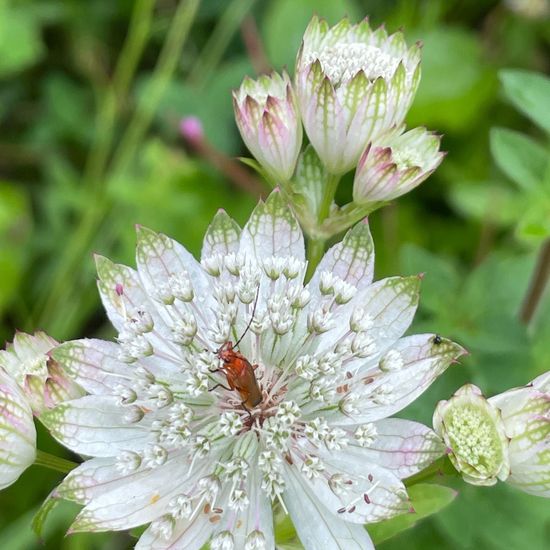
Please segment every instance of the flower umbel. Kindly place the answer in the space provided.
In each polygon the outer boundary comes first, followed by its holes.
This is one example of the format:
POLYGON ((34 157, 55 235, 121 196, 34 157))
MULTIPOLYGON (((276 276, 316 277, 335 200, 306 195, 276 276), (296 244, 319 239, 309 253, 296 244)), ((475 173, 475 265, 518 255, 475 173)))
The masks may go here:
POLYGON ((233 101, 236 120, 241 135, 248 148, 259 162, 276 181, 287 181, 293 175, 302 142, 302 126, 293 89, 287 74, 274 74, 260 76, 257 82, 247 77, 238 90, 233 93, 233 101))
POLYGON ((34 463, 36 453, 36 433, 31 409, 24 395, 11 377, 6 374, 2 368, 0 370, 0 489, 4 489, 16 481, 25 469, 34 463))
POLYGON ((430 334, 403 337, 417 307, 419 277, 391 278, 373 283, 373 247, 367 224, 361 223, 326 253, 308 285, 304 285, 305 261, 303 234, 279 192, 272 193, 265 203, 259 203, 243 230, 222 211, 216 215, 205 237, 200 264, 179 243, 145 228, 138 229, 137 270, 98 258, 99 288, 109 317, 119 333, 117 341, 81 340, 60 345, 52 354, 91 395, 63 404, 44 415, 44 421, 57 439, 75 452, 92 457, 68 475, 57 494, 85 505, 71 530, 118 530, 151 523, 138 543, 137 548, 199 548, 209 540, 212 548, 274 548, 271 502, 278 500, 291 517, 306 549, 333 548, 343 536, 362 549, 373 546, 362 524, 378 521, 409 510, 403 479, 419 471, 446 451, 436 434, 419 423, 388 417, 407 406, 464 351, 460 346, 430 334), (250 364, 262 396, 257 404, 245 408, 240 390, 232 391, 219 369, 218 351, 227 341, 236 342, 252 319, 251 326, 237 348, 250 364))
POLYGON ((435 412, 433 421, 435 430, 443 439, 449 448, 449 459, 467 482, 477 485, 492 485, 496 483, 497 479, 506 480, 510 472, 510 467, 508 457, 508 441, 505 434, 499 410, 488 402, 483 396, 480 389, 473 385, 467 384, 458 390, 450 400, 439 402, 435 412))
POLYGON ((401 31, 389 36, 383 28, 372 30, 367 19, 353 26, 346 18, 330 29, 326 21, 314 17, 306 30, 296 64, 296 86, 298 101, 306 132, 312 144, 329 171, 334 174, 342 174, 354 168, 362 152, 368 143, 387 136, 400 127, 415 95, 420 76, 420 49, 418 44, 408 48, 401 31))
POLYGON ((15 335, 13 344, 8 344, 6 350, 0 351, 0 365, 17 383, 23 391, 31 406, 34 414, 38 416, 47 409, 52 408, 61 402, 82 396, 84 392, 64 373, 62 368, 50 357, 49 352, 59 343, 43 332, 39 331, 32 335, 20 332, 15 335))
POLYGON ((378 201, 385 201, 394 199, 408 192, 422 183, 439 165, 445 154, 439 151, 440 137, 433 134, 422 128, 416 128, 399 136, 389 139, 384 146, 375 146, 369 145, 361 156, 355 175, 353 191, 353 196, 356 203, 361 204, 378 201))

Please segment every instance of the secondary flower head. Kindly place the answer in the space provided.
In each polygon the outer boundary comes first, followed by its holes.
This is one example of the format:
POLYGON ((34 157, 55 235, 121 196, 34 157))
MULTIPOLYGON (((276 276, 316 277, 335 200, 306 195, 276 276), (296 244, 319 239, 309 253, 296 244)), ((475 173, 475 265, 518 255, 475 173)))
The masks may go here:
POLYGON ((507 480, 508 483, 530 494, 550 498, 550 371, 540 376, 524 387, 512 389, 489 399, 490 404, 500 409, 506 435, 509 439, 509 456, 511 472, 507 480))
POLYGON ((360 158, 355 175, 353 190, 354 201, 360 204, 371 202, 392 200, 410 191, 424 181, 437 168, 445 154, 439 151, 440 137, 429 132, 422 128, 416 128, 398 136, 391 138, 381 146, 369 144, 360 158))
POLYGON ((330 29, 326 21, 314 17, 306 30, 296 64, 296 91, 304 125, 309 139, 329 171, 335 174, 342 174, 355 167, 360 155, 369 142, 378 140, 401 125, 414 97, 420 79, 420 49, 417 44, 408 49, 401 31, 389 36, 383 27, 372 31, 367 19, 353 26, 346 18, 330 29))
POLYGON ((502 422, 499 410, 488 402, 482 394, 479 388, 470 384, 461 387, 448 401, 440 401, 435 411, 433 421, 435 431, 442 437, 449 449, 449 457, 454 466, 462 475, 465 481, 475 485, 494 485, 498 479, 505 480, 511 472, 508 457, 508 442, 502 422))
POLYGON ((16 481, 23 472, 27 468, 34 462, 36 453, 36 433, 33 421, 33 414, 27 401, 15 382, 1 367, 0 369, 0 489, 4 489, 16 481))
POLYGON ((44 332, 39 331, 32 335, 20 332, 16 334, 12 344, 8 344, 5 350, 0 351, 0 365, 17 383, 23 391, 31 406, 34 414, 38 416, 48 408, 52 408, 59 403, 83 395, 83 391, 64 373, 62 368, 50 357, 49 353, 58 343, 44 332))
POLYGON ((83 339, 58 346, 53 355, 91 395, 56 407, 43 420, 57 439, 77 453, 92 457, 68 475, 57 494, 85 505, 71 530, 117 530, 150 523, 137 548, 199 548, 209 540, 211 548, 273 549, 272 502, 278 500, 289 513, 306 549, 333 548, 342 537, 353 539, 358 548, 372 547, 363 525, 410 510, 403 479, 415 473, 443 454, 445 447, 433 431, 415 422, 389 417, 417 398, 463 351, 459 345, 430 334, 403 337, 417 306, 419 277, 391 278, 373 283, 373 246, 367 224, 360 223, 326 253, 309 284, 303 285, 306 266, 302 231, 277 190, 257 206, 243 230, 222 211, 217 214, 205 236, 200 264, 177 241, 143 228, 138 229, 137 270, 98 258, 99 287, 106 310, 119 335, 116 342, 83 339), (228 341, 240 352, 227 364, 228 341), (230 365, 235 378, 222 374, 230 365), (258 389, 259 399, 249 398, 258 389))
POLYGON ((233 93, 233 101, 237 124, 245 144, 262 166, 277 180, 288 181, 293 174, 302 143, 302 127, 294 93, 287 74, 272 73, 271 75, 262 75, 255 81, 249 78, 245 78, 240 88, 233 93))

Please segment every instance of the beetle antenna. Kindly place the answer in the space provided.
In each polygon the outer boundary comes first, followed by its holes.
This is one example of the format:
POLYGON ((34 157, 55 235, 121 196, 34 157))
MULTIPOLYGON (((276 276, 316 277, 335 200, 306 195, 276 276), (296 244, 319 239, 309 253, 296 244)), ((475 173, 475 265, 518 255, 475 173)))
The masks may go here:
POLYGON ((256 309, 259 296, 259 292, 260 286, 259 284, 256 293, 256 295, 253 308, 251 317, 245 330, 237 341, 233 346, 235 348, 237 347, 249 330, 254 319, 254 317, 256 309))

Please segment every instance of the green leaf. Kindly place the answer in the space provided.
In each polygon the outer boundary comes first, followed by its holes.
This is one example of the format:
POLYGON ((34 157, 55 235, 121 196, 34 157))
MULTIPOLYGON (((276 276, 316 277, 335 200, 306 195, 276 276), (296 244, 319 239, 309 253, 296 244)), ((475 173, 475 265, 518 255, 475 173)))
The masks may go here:
POLYGON ((40 35, 41 30, 34 16, 23 8, 11 6, 8 2, 1 2, 0 7, 0 77, 4 77, 24 69, 38 61, 43 54, 44 48, 40 35))
POLYGON ((433 484, 425 484, 412 485, 408 490, 408 493, 411 500, 411 506, 415 513, 403 514, 382 522, 370 525, 367 528, 372 538, 375 545, 380 543, 413 526, 420 520, 439 511, 448 505, 455 499, 457 492, 451 488, 433 484))
MULTIPOLYGON (((419 125, 454 131, 471 130, 472 125, 477 124, 488 104, 496 94, 497 86, 496 78, 483 59, 482 47, 475 33, 459 27, 441 26, 417 36, 424 44, 422 54, 422 76, 414 103, 407 117, 409 126, 419 125)), ((408 37, 409 41, 415 37, 408 37)))
POLYGON ((449 197, 452 206, 463 216, 492 225, 507 227, 517 222, 523 210, 522 206, 526 201, 526 197, 510 187, 487 181, 472 182, 460 181, 452 186, 449 197))
POLYGON ((550 134, 550 78, 544 75, 534 72, 522 70, 503 70, 499 72, 499 76, 502 83, 505 96, 517 109, 528 117, 541 128, 550 134))
POLYGON ((526 189, 532 189, 540 186, 544 180, 550 157, 549 153, 544 148, 531 138, 518 132, 502 128, 493 128, 490 135, 491 151, 497 165, 506 175, 520 187, 526 189))

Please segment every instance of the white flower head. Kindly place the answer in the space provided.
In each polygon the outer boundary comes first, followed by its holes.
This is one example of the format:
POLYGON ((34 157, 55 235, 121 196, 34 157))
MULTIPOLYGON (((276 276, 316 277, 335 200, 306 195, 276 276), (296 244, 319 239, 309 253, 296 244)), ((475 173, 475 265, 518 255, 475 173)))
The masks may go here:
POLYGON ((240 88, 233 93, 233 102, 237 125, 245 143, 254 156, 267 171, 277 180, 287 181, 293 176, 302 142, 302 126, 293 89, 287 74, 272 73, 271 75, 262 75, 256 81, 246 77, 240 88))
MULTIPOLYGON (((409 509, 403 479, 417 472, 443 454, 446 448, 430 429, 417 423, 390 417, 420 395, 463 351, 460 346, 429 334, 402 337, 413 318, 418 299, 419 277, 394 277, 373 283, 373 245, 367 224, 357 225, 325 255, 309 283, 304 284, 305 251, 302 230, 279 192, 274 192, 255 209, 243 230, 221 210, 215 217, 205 236, 200 264, 179 243, 147 229, 138 228, 137 270, 99 259, 99 289, 110 320, 119 332, 126 331, 134 304, 151 316, 152 330, 139 334, 150 344, 129 363, 120 356, 121 341, 81 340, 62 344, 52 354, 91 395, 61 405, 44 415, 44 421, 57 439, 78 454, 91 457, 67 476, 57 493, 85 505, 71 530, 117 530, 150 523, 137 548, 211 544, 211 548, 273 549, 272 502, 278 500, 289 513, 306 548, 315 550, 335 545, 332 533, 344 528, 344 522, 362 524, 381 520, 409 509), (185 270, 193 293, 171 293, 173 300, 158 300, 156 291, 185 270), (186 345, 174 340, 173 327, 192 314, 196 325, 192 341, 186 345), (255 297, 250 303, 250 292, 225 292, 243 281, 243 273, 250 273, 255 297), (380 360, 390 349, 399 354, 399 368, 380 369, 380 360), (359 350, 343 344, 359 335, 368 336, 359 350), (222 318, 229 341, 220 341, 215 330, 222 318), (261 329, 246 330, 254 316, 263 318, 261 329), (296 306, 287 306, 306 289, 308 298, 296 306), (336 299, 340 288, 349 289, 345 300, 336 299), (290 316, 284 328, 282 314, 290 316), (363 353, 367 342, 371 353, 363 353)), ((359 529, 356 536, 361 547, 371 547, 366 529, 359 529)))
POLYGON ((353 26, 346 18, 331 28, 326 21, 314 17, 306 30, 296 64, 296 93, 306 132, 319 157, 331 173, 342 174, 354 168, 367 144, 390 134, 401 125, 414 97, 420 78, 420 49, 418 45, 407 47, 401 31, 389 36, 383 28, 372 30, 367 19, 353 26))
POLYGON ((439 402, 434 414, 434 429, 443 438, 449 449, 449 457, 454 466, 462 475, 465 481, 477 485, 494 485, 498 479, 506 480, 511 472, 508 455, 508 442, 499 410, 484 397, 478 387, 468 384, 461 388, 447 401, 439 402))
POLYGON ((509 457, 511 472, 506 482, 528 493, 543 497, 550 498, 550 370, 534 380, 526 386, 512 389, 490 398, 489 402, 500 410, 506 436, 509 438, 509 457))
POLYGON ((47 409, 52 408, 61 402, 79 397, 84 393, 64 371, 55 360, 50 357, 49 353, 58 343, 43 332, 39 331, 32 335, 21 332, 16 333, 12 344, 8 344, 5 350, 0 351, 0 365, 17 383, 30 403, 34 414, 38 416, 47 409))
POLYGON ((389 138, 383 145, 375 145, 369 144, 361 156, 356 170, 353 189, 354 202, 361 204, 379 201, 386 201, 394 199, 408 192, 416 187, 432 174, 444 158, 444 153, 439 151, 440 137, 427 131, 423 128, 416 128, 398 136, 389 138))
POLYGON ((16 383, 1 367, 0 369, 0 489, 4 489, 16 481, 23 472, 34 462, 36 454, 36 434, 32 411, 26 398, 16 383))

